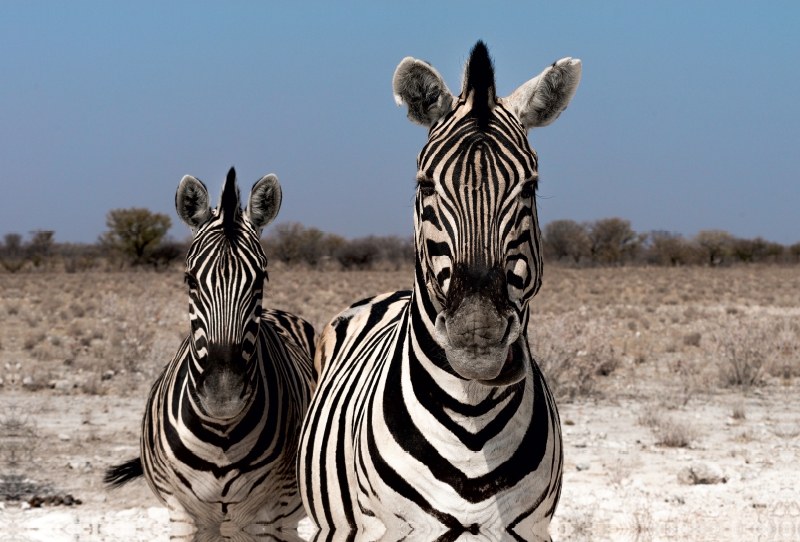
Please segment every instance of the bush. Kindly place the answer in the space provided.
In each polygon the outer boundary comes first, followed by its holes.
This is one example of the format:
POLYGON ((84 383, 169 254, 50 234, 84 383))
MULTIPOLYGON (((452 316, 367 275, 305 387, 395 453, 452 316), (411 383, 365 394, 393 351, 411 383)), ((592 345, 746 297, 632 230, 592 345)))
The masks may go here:
POLYGON ((169 239, 162 241, 147 253, 147 262, 156 269, 168 269, 174 262, 185 258, 187 252, 189 247, 186 243, 177 242, 169 239))
POLYGON ((652 231, 649 236, 650 245, 648 250, 649 254, 648 260, 658 264, 671 266, 684 265, 690 263, 693 258, 692 249, 691 245, 679 234, 665 231, 652 231))
POLYGON ((719 265, 730 252, 734 237, 724 230, 705 230, 698 233, 694 238, 694 243, 698 248, 706 261, 712 266, 719 265))
POLYGON ((800 262, 800 242, 788 246, 788 251, 791 257, 793 262, 800 262))
POLYGON ((569 258, 573 260, 575 264, 579 263, 580 259, 589 253, 589 240, 587 236, 585 227, 572 220, 558 220, 548 223, 545 227, 544 232, 545 252, 557 260, 564 258, 569 258))
POLYGON ((117 209, 109 211, 106 218, 107 231, 99 237, 99 241, 102 245, 126 256, 133 265, 148 263, 148 252, 164 238, 171 226, 171 220, 166 214, 154 213, 145 208, 131 208, 129 209, 117 209))
POLYGON ((8 272, 15 273, 25 265, 25 262, 22 245, 22 236, 17 233, 9 233, 4 236, 4 242, 1 248, 0 255, 0 263, 8 272))
POLYGON ((726 331, 717 337, 720 357, 720 373, 723 383, 732 386, 740 386, 746 390, 751 386, 760 383, 768 361, 776 354, 775 341, 777 330, 770 328, 758 320, 745 321, 737 319, 730 323, 726 331))
POLYGON ((639 247, 646 239, 646 234, 638 235, 632 230, 630 221, 624 220, 617 217, 597 220, 587 225, 587 236, 589 243, 589 250, 592 261, 611 264, 622 264, 626 258, 634 256, 639 247))
POLYGON ((608 376, 618 367, 619 361, 610 342, 607 330, 595 324, 582 326, 570 321, 567 317, 559 317, 543 321, 529 324, 529 342, 532 354, 543 373, 549 386, 557 398, 570 398, 592 395, 595 391, 595 376, 608 376))
POLYGON ((316 228, 307 228, 298 222, 286 222, 276 225, 270 234, 262 242, 268 257, 274 257, 287 265, 296 265, 302 262, 314 267, 322 261, 331 257, 339 247, 346 242, 343 237, 333 234, 327 234, 316 228))
POLYGON ((653 433, 656 438, 656 443, 661 446, 682 448, 689 446, 692 441, 696 439, 696 432, 692 426, 686 423, 677 422, 673 418, 663 415, 659 409, 652 405, 648 405, 642 409, 637 420, 639 424, 649 428, 653 433))
POLYGON ((33 237, 26 249, 27 256, 31 261, 35 267, 39 267, 43 264, 47 262, 52 255, 54 244, 54 231, 50 230, 39 230, 32 233, 33 237))
POLYGON ((406 264, 413 264, 415 257, 415 247, 413 237, 386 236, 380 237, 372 237, 368 238, 378 247, 380 253, 378 258, 392 264, 397 269, 406 264))
POLYGON ((365 238, 355 239, 341 246, 336 252, 335 257, 344 269, 348 270, 353 268, 360 269, 370 269, 374 263, 378 260, 381 255, 381 250, 374 237, 370 236, 365 238))
POLYGON ((82 272, 94 268, 97 264, 97 260, 101 249, 95 245, 64 243, 56 247, 55 252, 61 257, 64 267, 65 272, 69 273, 82 272))

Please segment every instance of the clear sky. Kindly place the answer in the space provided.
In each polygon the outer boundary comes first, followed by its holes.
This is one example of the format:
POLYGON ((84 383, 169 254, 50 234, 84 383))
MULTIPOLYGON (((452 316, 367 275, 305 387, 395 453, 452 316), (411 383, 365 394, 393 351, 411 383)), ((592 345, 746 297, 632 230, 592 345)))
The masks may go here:
POLYGON ((412 56, 432 62, 457 94, 463 64, 474 41, 483 38, 495 60, 498 93, 504 97, 558 58, 570 56, 583 60, 583 78, 570 108, 551 126, 530 132, 529 139, 540 156, 540 223, 565 217, 581 221, 614 216, 630 219, 636 231, 669 230, 691 235, 701 229, 722 228, 742 237, 760 236, 784 243, 800 242, 800 2, 430 2, 55 2, 7 1, 0 5, 0 234, 52 228, 58 241, 93 242, 104 228, 105 213, 112 208, 142 206, 171 215, 178 239, 189 233, 174 213, 174 193, 184 173, 203 179, 216 199, 229 166, 235 165, 244 193, 260 177, 273 171, 282 183, 284 200, 277 222, 291 220, 347 236, 412 234, 415 158, 426 139, 426 130, 409 122, 393 101, 390 78, 402 57, 412 56))

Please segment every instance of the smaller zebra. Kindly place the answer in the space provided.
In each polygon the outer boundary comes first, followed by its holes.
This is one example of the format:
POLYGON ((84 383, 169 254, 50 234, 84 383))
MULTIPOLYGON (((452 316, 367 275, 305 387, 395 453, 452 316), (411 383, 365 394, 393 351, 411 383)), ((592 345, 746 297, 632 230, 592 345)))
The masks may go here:
POLYGON ((259 240, 264 227, 277 216, 281 202, 281 188, 274 174, 262 178, 253 186, 246 210, 241 210, 235 170, 230 169, 216 210, 210 209, 208 189, 195 177, 183 176, 176 194, 177 213, 194 235, 186 260, 185 282, 189 290, 191 331, 152 388, 142 424, 141 457, 108 469, 105 481, 115 488, 142 474, 160 501, 170 510, 171 540, 215 541, 220 540, 242 541, 263 539, 298 540, 296 526, 305 515, 296 483, 295 464, 301 423, 315 385, 313 365, 315 333, 311 325, 299 317, 277 310, 262 310, 263 285, 267 277, 267 260, 259 240))

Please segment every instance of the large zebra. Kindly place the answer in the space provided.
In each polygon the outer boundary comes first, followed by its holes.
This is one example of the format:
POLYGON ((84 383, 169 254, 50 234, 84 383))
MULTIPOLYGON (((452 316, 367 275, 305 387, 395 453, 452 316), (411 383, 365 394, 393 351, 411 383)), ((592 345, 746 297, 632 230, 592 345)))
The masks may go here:
POLYGON ((428 142, 419 154, 415 206, 416 265, 413 291, 385 294, 353 304, 326 327, 317 344, 315 365, 322 376, 303 425, 297 475, 306 510, 324 538, 446 540, 475 535, 480 538, 549 540, 548 526, 558 501, 561 486, 562 452, 560 425, 554 400, 529 350, 526 330, 529 318, 528 303, 540 286, 542 269, 540 233, 536 217, 537 157, 525 137, 529 128, 548 125, 568 106, 582 75, 580 60, 561 59, 505 99, 495 96, 494 67, 484 44, 478 41, 467 60, 460 96, 453 96, 436 70, 426 63, 409 57, 400 62, 392 81, 397 104, 407 103, 410 121, 429 127, 428 142))
POLYGON ((267 260, 259 241, 262 229, 276 217, 281 203, 281 188, 274 174, 262 178, 253 187, 246 210, 242 213, 234 168, 230 169, 216 210, 210 209, 208 191, 199 180, 185 175, 176 193, 177 214, 193 231, 193 240, 186 259, 185 281, 189 291, 191 332, 151 389, 142 425, 141 458, 108 470, 107 481, 118 486, 143 473, 159 500, 169 508, 173 539, 202 541, 278 539, 297 540, 296 527, 304 513, 296 482, 295 465, 301 421, 309 405, 313 385, 314 330, 308 322, 279 310, 262 310, 263 285, 267 277, 267 260))

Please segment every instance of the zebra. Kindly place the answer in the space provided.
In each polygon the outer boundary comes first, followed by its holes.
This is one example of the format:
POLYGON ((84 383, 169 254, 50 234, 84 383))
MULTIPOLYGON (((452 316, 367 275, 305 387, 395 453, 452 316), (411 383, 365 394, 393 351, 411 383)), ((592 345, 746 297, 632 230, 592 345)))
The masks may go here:
POLYGON ((552 123, 572 100, 581 76, 581 61, 570 58, 560 59, 506 98, 496 97, 493 61, 481 40, 474 47, 465 66, 460 96, 452 96, 439 73, 428 63, 408 57, 398 65, 392 81, 397 105, 406 104, 410 121, 429 128, 428 141, 418 155, 414 223, 416 255, 413 290, 384 294, 357 302, 333 319, 320 334, 314 364, 321 377, 302 429, 297 472, 303 502, 320 539, 399 540, 455 540, 461 536, 486 539, 551 540, 547 530, 560 496, 563 456, 560 424, 555 401, 530 351, 527 339, 529 302, 541 286, 542 248, 535 201, 538 157, 527 141, 527 130, 552 123))
POLYGON ((189 293, 191 332, 151 389, 143 421, 140 445, 141 458, 108 469, 105 482, 117 487, 142 474, 159 500, 168 508, 173 539, 203 541, 276 539, 297 540, 296 525, 305 515, 297 487, 295 469, 300 426, 316 382, 313 366, 315 332, 307 321, 283 311, 262 309, 264 280, 268 280, 266 257, 259 241, 263 228, 277 216, 281 202, 281 187, 274 174, 262 178, 253 186, 245 212, 241 211, 235 169, 230 169, 216 210, 209 208, 209 193, 202 182, 188 175, 182 178, 176 194, 176 212, 194 235, 186 260, 185 282, 189 293))

